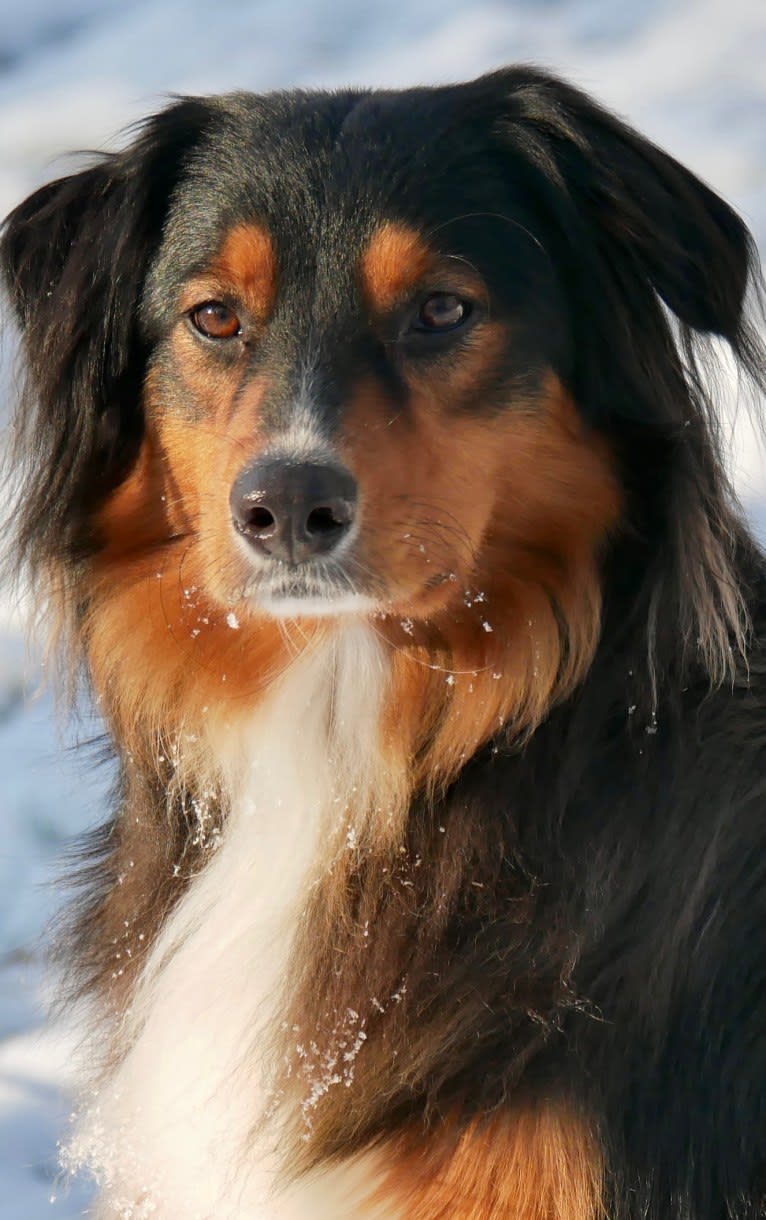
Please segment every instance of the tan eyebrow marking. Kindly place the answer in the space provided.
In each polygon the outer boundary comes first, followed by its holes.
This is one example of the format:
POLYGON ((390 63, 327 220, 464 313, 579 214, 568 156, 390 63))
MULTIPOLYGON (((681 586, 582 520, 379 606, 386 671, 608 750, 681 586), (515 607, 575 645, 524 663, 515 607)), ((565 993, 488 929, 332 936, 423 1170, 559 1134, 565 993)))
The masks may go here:
POLYGON ((273 308, 278 286, 278 262, 271 234, 264 226, 254 222, 243 222, 236 225, 228 232, 222 245, 207 271, 186 285, 183 296, 182 308, 190 308, 204 296, 213 297, 217 294, 229 294, 242 301, 253 316, 260 320, 267 319, 273 308))
POLYGON ((374 233, 360 260, 360 271, 362 291, 367 301, 376 312, 384 312, 399 302, 423 277, 434 265, 435 259, 424 238, 417 230, 401 223, 388 222, 374 233))

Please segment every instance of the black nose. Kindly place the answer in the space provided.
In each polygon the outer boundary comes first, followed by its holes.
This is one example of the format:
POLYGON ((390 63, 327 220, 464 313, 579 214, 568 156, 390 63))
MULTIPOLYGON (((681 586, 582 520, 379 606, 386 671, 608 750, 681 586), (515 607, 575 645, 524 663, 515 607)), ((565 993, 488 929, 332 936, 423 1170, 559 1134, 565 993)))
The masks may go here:
POLYGON ((264 459, 245 469, 237 478, 230 493, 230 507, 235 528, 260 552, 287 563, 296 564, 327 554, 336 548, 352 527, 356 511, 357 485, 350 472, 341 467, 316 463, 305 463, 280 459, 264 459))

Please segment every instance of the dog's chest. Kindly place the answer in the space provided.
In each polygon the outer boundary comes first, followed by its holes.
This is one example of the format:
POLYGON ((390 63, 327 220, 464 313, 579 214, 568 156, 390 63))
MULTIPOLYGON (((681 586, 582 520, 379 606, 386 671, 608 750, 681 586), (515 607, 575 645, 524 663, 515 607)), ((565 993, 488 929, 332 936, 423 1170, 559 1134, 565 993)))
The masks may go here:
POLYGON ((103 1186, 102 1215, 196 1220, 297 1220, 381 1215, 360 1203, 359 1189, 372 1186, 363 1166, 338 1170, 275 1193, 275 1175, 280 1164, 279 1125, 258 1122, 268 1111, 274 1035, 290 1011, 283 987, 290 954, 308 890, 327 861, 328 840, 342 843, 350 791, 370 784, 369 755, 375 751, 383 663, 371 642, 358 636, 295 665, 268 703, 238 735, 230 761, 234 801, 220 846, 202 874, 194 879, 154 945, 127 1020, 126 1051, 118 1068, 99 1088, 75 1142, 75 1154, 95 1168, 103 1186))

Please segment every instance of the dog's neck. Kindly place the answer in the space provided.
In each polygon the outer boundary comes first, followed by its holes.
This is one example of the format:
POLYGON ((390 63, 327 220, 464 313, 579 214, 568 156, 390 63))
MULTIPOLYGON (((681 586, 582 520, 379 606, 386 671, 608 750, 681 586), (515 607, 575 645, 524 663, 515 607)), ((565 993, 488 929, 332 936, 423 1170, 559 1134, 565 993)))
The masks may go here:
POLYGON ((316 830, 327 847, 341 838, 375 835, 378 824, 391 822, 402 795, 397 781, 391 778, 392 761, 386 750, 381 722, 389 680, 389 653, 369 626, 353 622, 341 625, 290 661, 258 710, 249 716, 225 715, 209 732, 212 752, 219 762, 234 817, 241 817, 243 809, 263 810, 262 791, 286 810, 276 828, 280 839, 292 829, 301 841, 308 831, 303 821, 292 828, 289 807, 301 808, 308 796, 317 811, 322 810, 316 830))

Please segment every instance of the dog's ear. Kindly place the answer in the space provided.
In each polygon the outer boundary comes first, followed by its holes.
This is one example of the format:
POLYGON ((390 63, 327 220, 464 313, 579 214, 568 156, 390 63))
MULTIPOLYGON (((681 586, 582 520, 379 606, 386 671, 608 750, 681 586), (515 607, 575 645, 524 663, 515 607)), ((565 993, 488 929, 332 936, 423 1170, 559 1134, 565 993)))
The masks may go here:
POLYGON ((40 305, 44 306, 54 296, 81 222, 88 224, 84 214, 87 210, 96 211, 92 204, 108 189, 109 175, 105 166, 100 165, 81 173, 50 183, 33 193, 9 215, 5 223, 0 255, 0 264, 6 289, 20 326, 24 330, 40 305))
POLYGON ((211 111, 205 102, 187 98, 146 122, 134 142, 122 152, 105 156, 86 169, 39 189, 7 217, 0 242, 0 273, 21 331, 27 390, 18 416, 19 458, 26 461, 26 491, 20 498, 19 544, 32 560, 44 559, 57 539, 66 546, 65 532, 78 515, 72 511, 87 482, 90 491, 107 491, 127 462, 141 432, 139 393, 143 374, 138 314, 146 272, 159 242, 172 194, 188 151, 195 145, 211 111), (100 488, 93 488, 93 472, 100 473, 100 488), (79 476, 88 469, 88 481, 79 476))
POLYGON ((714 682, 729 678, 746 646, 747 622, 736 573, 735 548, 748 546, 730 489, 720 445, 719 405, 707 386, 707 337, 720 335, 730 344, 742 371, 758 386, 763 382, 763 349, 745 306, 750 284, 757 307, 761 282, 752 238, 736 213, 688 170, 578 90, 533 68, 518 68, 488 77, 494 129, 509 188, 523 195, 532 234, 544 250, 568 302, 572 358, 563 373, 584 415, 609 435, 623 470, 635 550, 625 570, 649 572, 641 591, 630 595, 637 621, 646 621, 652 693, 661 665, 702 664, 714 682), (678 321, 671 327, 668 310, 678 321))
POLYGON ((46 317, 54 318, 57 331, 87 314, 95 325, 98 346, 108 337, 103 329, 116 325, 136 311, 130 309, 160 231, 183 156, 195 143, 210 112, 204 101, 186 98, 145 122, 134 142, 123 152, 101 157, 92 167, 42 187, 11 212, 4 223, 0 252, 0 273, 23 330, 44 327, 46 317))
MULTIPOLYGON (((491 77, 504 91, 502 124, 505 139, 512 141, 554 191, 562 192, 582 221, 586 221, 615 277, 640 279, 649 284, 682 322, 697 330, 721 335, 736 346, 753 249, 747 227, 727 204, 684 167, 574 87, 533 69, 518 69, 491 77)), ((572 261, 578 259, 578 244, 587 237, 578 224, 570 233, 572 261)), ((572 228, 572 211, 564 221, 572 228)))

